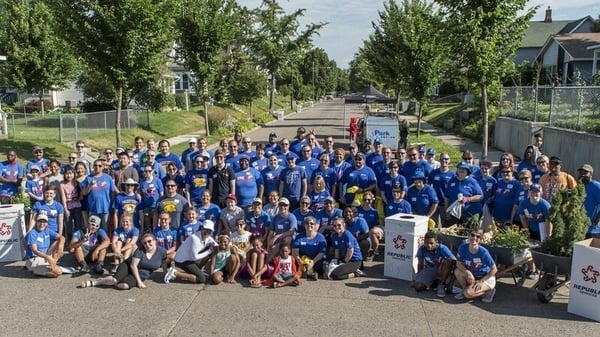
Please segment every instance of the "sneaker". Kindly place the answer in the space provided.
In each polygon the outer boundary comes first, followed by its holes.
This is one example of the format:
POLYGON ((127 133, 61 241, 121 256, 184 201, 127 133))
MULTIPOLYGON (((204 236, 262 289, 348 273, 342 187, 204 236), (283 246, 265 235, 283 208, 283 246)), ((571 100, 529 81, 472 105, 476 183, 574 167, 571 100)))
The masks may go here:
POLYGON ((458 293, 453 297, 457 300, 461 300, 465 298, 464 294, 462 291, 458 293))
POLYGON ((104 270, 101 264, 100 263, 96 263, 92 269, 95 274, 99 274, 100 275, 104 274, 104 270))
POLYGON ((175 278, 175 268, 171 266, 165 274, 164 278, 164 282, 165 284, 169 284, 171 280, 174 280, 175 278))
POLYGON ((452 289, 452 294, 456 294, 464 292, 463 291, 463 289, 459 287, 455 286, 453 286, 452 289))
POLYGON ((90 269, 86 262, 83 262, 83 263, 79 265, 78 272, 82 274, 84 273, 88 273, 90 269))
POLYGON ((368 256, 363 260, 366 262, 373 262, 374 260, 374 255, 372 254, 368 256))
POLYGON ((355 272, 355 275, 359 277, 366 277, 367 275, 366 273, 359 269, 358 268, 355 272))
POLYGON ((526 274, 526 278, 531 279, 535 279, 539 278, 540 273, 536 270, 537 271, 528 271, 526 274))
POLYGON ((437 296, 441 298, 444 298, 446 296, 446 292, 445 285, 441 284, 437 286, 437 296))
POLYGON ((110 272, 114 274, 114 272, 115 274, 117 270, 119 265, 117 264, 113 264, 111 268, 110 272))
POLYGON ((482 302, 487 303, 491 303, 493 300, 496 290, 497 289, 493 288, 489 290, 485 293, 485 294, 482 299, 482 302))

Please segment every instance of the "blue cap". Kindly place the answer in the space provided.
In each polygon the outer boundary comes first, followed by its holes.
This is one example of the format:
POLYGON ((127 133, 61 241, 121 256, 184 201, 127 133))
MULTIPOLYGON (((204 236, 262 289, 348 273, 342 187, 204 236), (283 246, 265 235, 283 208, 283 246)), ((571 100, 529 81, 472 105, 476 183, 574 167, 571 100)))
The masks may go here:
POLYGON ((249 156, 245 154, 241 154, 239 155, 238 156, 238 161, 240 161, 244 159, 246 160, 250 160, 249 156))
POLYGON ((426 154, 429 155, 435 155, 436 153, 434 149, 432 148, 431 148, 427 150, 426 154))
POLYGON ((461 162, 457 165, 457 169, 466 169, 470 175, 471 172, 471 168, 469 164, 465 162, 461 162))
POLYGON ((427 152, 426 151, 426 147, 425 146, 421 146, 421 148, 420 146, 418 152, 423 153, 427 152))
POLYGON ((423 180, 425 179, 425 175, 423 171, 415 171, 414 176, 413 174, 412 179, 413 181, 417 179, 423 179, 423 180))
POLYGON ((541 192, 542 190, 541 186, 538 184, 533 184, 530 186, 530 190, 541 192))
POLYGON ((381 138, 378 137, 373 140, 373 144, 382 144, 382 142, 381 138))
POLYGON ((291 152, 287 154, 286 159, 286 160, 289 159, 295 159, 298 157, 296 156, 291 152))

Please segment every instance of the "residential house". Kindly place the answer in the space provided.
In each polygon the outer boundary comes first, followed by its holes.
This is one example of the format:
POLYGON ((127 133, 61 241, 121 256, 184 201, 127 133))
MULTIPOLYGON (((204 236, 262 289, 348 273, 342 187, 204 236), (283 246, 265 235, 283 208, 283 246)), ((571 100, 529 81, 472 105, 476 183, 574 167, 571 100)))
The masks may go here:
POLYGON ((529 22, 529 26, 524 35, 520 48, 516 51, 515 58, 515 64, 519 65, 526 61, 531 65, 550 36, 558 34, 583 33, 590 33, 592 24, 594 20, 590 15, 576 20, 560 20, 554 21, 552 18, 552 8, 547 7, 544 21, 533 21, 529 22))
POLYGON ((582 81, 585 83, 590 83, 593 77, 597 72, 599 68, 600 52, 600 33, 577 33, 573 34, 565 34, 550 36, 536 57, 536 61, 542 66, 545 79, 557 84, 564 85, 571 85, 578 81, 582 81))

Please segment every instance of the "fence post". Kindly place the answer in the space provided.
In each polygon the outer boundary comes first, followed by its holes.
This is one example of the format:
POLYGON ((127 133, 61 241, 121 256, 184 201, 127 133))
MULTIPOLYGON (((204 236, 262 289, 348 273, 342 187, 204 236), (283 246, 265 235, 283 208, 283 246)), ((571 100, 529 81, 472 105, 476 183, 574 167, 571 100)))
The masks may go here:
POLYGON ((146 109, 147 124, 147 128, 150 129, 150 114, 149 109, 146 109))
POLYGON ((104 113, 104 129, 106 132, 107 128, 107 111, 102 112, 104 113))
POLYGON ((518 107, 519 91, 519 87, 516 87, 515 90, 515 96, 514 103, 513 116, 511 117, 516 118, 518 115, 518 107))
POLYGON ((16 139, 16 132, 15 119, 14 114, 11 114, 13 134, 13 140, 16 139))
POLYGON ((129 130, 130 128, 131 130, 130 119, 130 114, 129 116, 130 109, 126 109, 127 125, 129 130))
POLYGON ((536 85, 534 85, 534 100, 535 98, 534 105, 534 122, 537 122, 537 118, 539 106, 538 98, 539 92, 539 87, 536 85))
POLYGON ((556 89, 554 86, 552 86, 551 91, 551 95, 550 110, 548 118, 548 125, 551 126, 552 126, 552 117, 554 110, 555 88, 556 89))
POLYGON ((76 111, 75 116, 74 122, 75 128, 75 141, 79 140, 78 131, 78 115, 76 111))
POLYGON ((59 141, 62 145, 64 139, 63 138, 63 114, 61 113, 59 113, 59 141))

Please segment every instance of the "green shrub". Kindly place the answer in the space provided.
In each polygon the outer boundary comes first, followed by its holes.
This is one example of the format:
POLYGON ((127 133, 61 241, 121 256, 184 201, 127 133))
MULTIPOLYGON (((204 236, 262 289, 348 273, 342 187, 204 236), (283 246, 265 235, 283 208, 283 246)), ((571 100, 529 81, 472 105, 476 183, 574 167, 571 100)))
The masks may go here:
POLYGON ((175 106, 179 107, 177 108, 185 109, 186 105, 186 94, 184 93, 177 93, 179 94, 175 94, 175 106))

